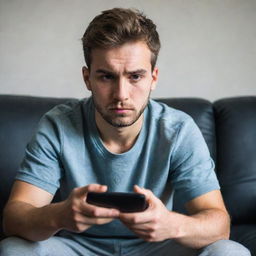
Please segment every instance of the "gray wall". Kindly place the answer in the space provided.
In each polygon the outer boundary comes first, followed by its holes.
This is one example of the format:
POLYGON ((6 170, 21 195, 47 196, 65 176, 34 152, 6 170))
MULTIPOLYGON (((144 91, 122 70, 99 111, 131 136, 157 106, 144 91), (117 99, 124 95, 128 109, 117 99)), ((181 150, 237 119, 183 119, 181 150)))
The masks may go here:
POLYGON ((212 100, 224 97, 243 95, 256 95, 256 0, 122 0, 94 0, 90 1, 80 0, 0 0, 0 94, 18 94, 63 97, 82 97, 90 95, 84 86, 81 74, 81 68, 84 63, 80 39, 89 21, 102 10, 114 7, 135 7, 143 11, 157 23, 162 43, 162 47, 158 63, 160 70, 160 79, 153 97, 201 97, 212 100))

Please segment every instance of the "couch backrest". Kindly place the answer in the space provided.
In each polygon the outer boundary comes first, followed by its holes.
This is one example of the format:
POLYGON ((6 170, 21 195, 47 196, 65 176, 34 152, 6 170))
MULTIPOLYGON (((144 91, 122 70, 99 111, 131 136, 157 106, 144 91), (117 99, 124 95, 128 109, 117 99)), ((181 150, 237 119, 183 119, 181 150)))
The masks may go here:
POLYGON ((0 239, 2 235, 2 210, 8 198, 14 179, 17 169, 23 158, 26 145, 30 139, 37 126, 37 124, 42 115, 56 105, 67 101, 67 99, 49 98, 22 96, 0 95, 0 219, 0 239))
MULTIPOLYGON (((8 198, 14 179, 17 170, 24 156, 24 151, 26 146, 37 126, 39 120, 43 114, 56 105, 72 99, 47 98, 23 96, 0 95, 0 175, 1 179, 0 192, 0 212, 1 224, 2 222, 2 210, 8 198)), ((193 117, 200 128, 205 138, 213 158, 215 159, 216 152, 215 143, 215 132, 212 106, 210 102, 202 99, 186 98, 182 99, 159 99, 163 102, 171 106, 186 112, 193 117)), ((2 235, 2 228, 0 224, 0 239, 2 235)))
POLYGON ((221 184, 222 192, 226 205, 232 218, 233 223, 256 223, 256 97, 237 97, 219 100, 214 103, 217 141, 217 172, 220 183, 221 184))

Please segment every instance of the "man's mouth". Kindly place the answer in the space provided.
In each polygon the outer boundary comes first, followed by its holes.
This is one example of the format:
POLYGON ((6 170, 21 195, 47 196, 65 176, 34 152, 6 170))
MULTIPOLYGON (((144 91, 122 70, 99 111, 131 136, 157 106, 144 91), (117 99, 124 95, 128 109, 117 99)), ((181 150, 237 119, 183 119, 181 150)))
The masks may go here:
POLYGON ((130 108, 110 108, 110 110, 116 113, 127 113, 133 110, 130 108))

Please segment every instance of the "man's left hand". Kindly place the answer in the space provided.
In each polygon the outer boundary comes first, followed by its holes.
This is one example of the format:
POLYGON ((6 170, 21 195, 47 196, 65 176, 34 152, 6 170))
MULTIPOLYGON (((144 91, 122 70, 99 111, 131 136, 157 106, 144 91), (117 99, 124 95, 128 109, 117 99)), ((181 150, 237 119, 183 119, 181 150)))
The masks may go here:
POLYGON ((133 190, 138 193, 144 194, 148 202, 149 206, 145 211, 136 213, 120 213, 119 219, 130 229, 141 238, 149 242, 153 242, 162 241, 174 237, 178 234, 178 229, 179 225, 176 213, 169 211, 165 206, 160 199, 159 199, 149 190, 139 187, 135 185, 133 190))

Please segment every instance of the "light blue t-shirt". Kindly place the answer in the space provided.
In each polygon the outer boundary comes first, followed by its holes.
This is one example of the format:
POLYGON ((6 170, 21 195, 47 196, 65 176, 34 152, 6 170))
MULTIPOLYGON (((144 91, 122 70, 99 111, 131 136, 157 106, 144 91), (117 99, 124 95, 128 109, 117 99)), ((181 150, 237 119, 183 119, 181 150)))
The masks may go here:
MULTIPOLYGON (((73 188, 95 183, 107 185, 109 191, 132 192, 135 184, 151 190, 156 196, 162 200, 169 210, 173 210, 173 194, 179 203, 183 204, 197 197, 210 191, 220 189, 214 170, 214 164, 210 156, 207 146, 199 129, 190 116, 178 110, 171 108, 164 104, 150 100, 148 105, 144 112, 144 120, 142 128, 136 142, 130 150, 121 154, 113 154, 104 147, 98 132, 95 121, 95 112, 93 102, 90 98, 57 106, 44 115, 39 124, 38 129, 26 149, 26 154, 17 175, 16 179, 30 183, 53 194, 59 189, 63 200, 67 198, 73 188)), ((104 225, 96 225, 87 230, 84 234, 100 236, 135 236, 118 220, 104 225)))

